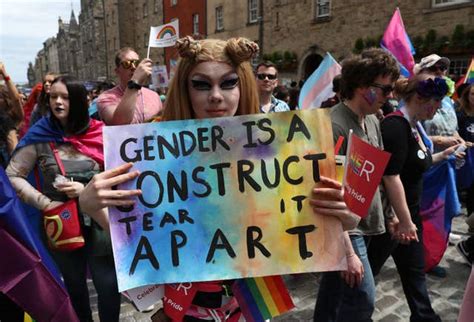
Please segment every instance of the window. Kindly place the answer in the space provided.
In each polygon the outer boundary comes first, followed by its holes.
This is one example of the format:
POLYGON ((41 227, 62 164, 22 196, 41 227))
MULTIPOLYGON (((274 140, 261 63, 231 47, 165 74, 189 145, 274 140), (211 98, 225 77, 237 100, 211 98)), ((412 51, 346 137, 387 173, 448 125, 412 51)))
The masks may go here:
POLYGON ((199 14, 193 14, 193 34, 199 34, 199 14))
MULTIPOLYGON (((258 65, 260 61, 260 56, 258 52, 257 54, 252 57, 251 64, 253 67, 255 69, 257 65, 258 65)), ((259 44, 258 40, 254 40, 255 43, 258 44, 259 44)))
POLYGON ((154 0, 154 13, 158 13, 159 9, 159 0, 154 0))
POLYGON ((144 48, 147 48, 149 44, 149 38, 148 33, 145 33, 143 36, 143 43, 144 48))
POLYGON ((328 17, 330 16, 330 0, 315 0, 315 18, 328 17))
POLYGON ((467 71, 469 62, 470 62, 469 58, 465 57, 467 58, 463 58, 451 59, 450 61, 449 74, 462 75, 464 75, 467 71))
POLYGON ((216 31, 220 31, 224 29, 223 22, 223 7, 221 6, 217 7, 216 6, 215 12, 216 10, 216 31))
POLYGON ((116 11, 112 10, 112 16, 111 21, 112 19, 112 24, 115 24, 115 12, 116 11))
POLYGON ((143 17, 147 17, 148 15, 148 4, 146 1, 143 5, 143 17))
POLYGON ((472 1, 470 0, 432 0, 432 7, 441 7, 453 5, 457 4, 468 3, 472 1))
POLYGON ((178 1, 179 0, 170 0, 171 6, 176 6, 178 1))
POLYGON ((249 23, 254 23, 258 21, 258 1, 256 0, 248 0, 248 19, 249 23))

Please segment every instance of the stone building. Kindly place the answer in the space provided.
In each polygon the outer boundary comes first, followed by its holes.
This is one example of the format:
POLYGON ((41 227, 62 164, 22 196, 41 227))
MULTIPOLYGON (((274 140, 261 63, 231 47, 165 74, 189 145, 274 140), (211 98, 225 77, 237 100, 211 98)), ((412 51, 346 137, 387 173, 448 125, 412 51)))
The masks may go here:
POLYGON ((27 72, 28 86, 31 87, 32 87, 36 84, 36 80, 34 68, 32 61, 31 63, 30 61, 28 67, 27 72))
POLYGON ((59 73, 59 58, 58 54, 57 41, 55 37, 51 37, 46 40, 43 44, 43 48, 45 53, 45 68, 46 72, 56 73, 55 74, 59 73))
MULTIPOLYGON (((286 77, 296 80, 301 79, 306 79, 319 64, 326 52, 330 52, 335 58, 340 60, 352 53, 357 39, 370 40, 375 46, 379 46, 379 39, 382 35, 396 7, 400 8, 405 27, 412 41, 420 37, 425 37, 432 29, 438 38, 444 37, 448 42, 453 32, 454 26, 460 24, 468 28, 474 27, 474 0, 399 0, 388 3, 382 0, 308 0, 304 1, 292 0, 276 0, 274 1, 264 1, 264 12, 263 53, 275 56, 275 52, 295 54, 297 61, 295 68, 286 71, 286 77)), ((454 65, 461 60, 467 63, 468 57, 472 54, 472 50, 450 51, 438 52, 451 58, 454 65)))
POLYGON ((46 59, 45 50, 41 49, 37 54, 34 65, 34 75, 35 83, 37 82, 41 82, 43 77, 47 72, 46 65, 46 59))
MULTIPOLYGON (((151 26, 161 25, 163 20, 163 11, 162 0, 146 0, 128 1, 104 0, 105 8, 105 31, 107 47, 107 59, 108 73, 112 79, 115 74, 115 54, 120 48, 127 47, 131 47, 135 49, 141 58, 145 58, 147 54, 149 32, 151 26)), ((152 48, 150 52, 150 57, 154 62, 163 61, 163 49, 152 48)))
MULTIPOLYGON (((139 21, 141 23, 132 23, 134 32, 133 46, 141 58, 147 57, 148 48, 150 31, 150 27, 155 26, 163 25, 163 0, 136 0, 134 3, 133 13, 134 12, 135 21, 139 21)), ((164 64, 164 50, 161 48, 150 48, 149 58, 156 64, 164 64)))
POLYGON ((81 0, 81 11, 79 15, 79 20, 80 38, 82 53, 82 61, 78 66, 78 78, 85 80, 103 80, 111 78, 107 71, 107 67, 105 22, 103 1, 99 0, 81 0))
MULTIPOLYGON (((164 23, 168 23, 176 19, 179 19, 179 38, 189 35, 193 36, 196 38, 205 38, 207 29, 206 8, 206 0, 163 0, 163 13, 164 23)), ((170 59, 177 60, 178 56, 176 50, 171 47, 165 48, 165 60, 169 69, 169 63, 170 59)))
POLYGON ((227 39, 233 37, 245 37, 257 42, 257 43, 261 43, 259 33, 261 29, 260 8, 261 1, 259 0, 242 1, 224 0, 207 0, 207 10, 208 14, 207 19, 207 34, 209 38, 227 39))
POLYGON ((82 64, 82 57, 80 45, 80 30, 73 11, 71 11, 71 17, 69 23, 64 23, 60 17, 58 20, 59 29, 57 35, 57 41, 59 61, 59 73, 63 75, 72 75, 78 77, 78 70, 79 64, 82 64))

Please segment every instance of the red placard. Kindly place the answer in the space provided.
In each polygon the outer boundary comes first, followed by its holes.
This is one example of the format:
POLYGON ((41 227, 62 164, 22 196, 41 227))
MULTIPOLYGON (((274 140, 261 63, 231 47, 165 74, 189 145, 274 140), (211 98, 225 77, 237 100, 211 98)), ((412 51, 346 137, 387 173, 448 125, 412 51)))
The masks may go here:
POLYGON ((385 169, 390 158, 391 154, 375 147, 364 141, 355 135, 351 135, 349 142, 349 146, 346 158, 344 188, 344 200, 351 211, 363 218, 367 216, 371 202, 381 180, 385 169))

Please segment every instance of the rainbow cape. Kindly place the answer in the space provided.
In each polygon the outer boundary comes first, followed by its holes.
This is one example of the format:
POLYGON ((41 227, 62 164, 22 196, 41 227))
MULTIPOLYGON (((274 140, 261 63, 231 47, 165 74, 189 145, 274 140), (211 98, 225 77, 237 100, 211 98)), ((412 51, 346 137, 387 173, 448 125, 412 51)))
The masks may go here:
POLYGON ((290 310, 295 306, 283 281, 281 276, 268 276, 264 277, 249 278, 236 280, 232 287, 233 292, 238 302, 246 321, 251 322, 263 321, 282 314, 290 310))

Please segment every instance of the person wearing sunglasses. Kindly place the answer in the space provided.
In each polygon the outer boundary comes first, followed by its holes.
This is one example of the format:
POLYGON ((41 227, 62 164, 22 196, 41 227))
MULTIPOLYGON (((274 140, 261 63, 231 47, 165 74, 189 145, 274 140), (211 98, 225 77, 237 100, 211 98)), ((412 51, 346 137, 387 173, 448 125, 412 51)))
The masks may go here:
POLYGON ((115 59, 115 72, 119 81, 117 86, 101 94, 97 100, 97 106, 100 117, 107 125, 118 125, 143 123, 155 117, 162 109, 162 103, 157 93, 145 87, 145 84, 149 81, 152 69, 152 61, 149 59, 144 59, 140 61, 139 57, 135 50, 129 47, 121 48, 116 54, 115 59))
POLYGON ((276 66, 272 62, 266 61, 257 65, 256 72, 256 79, 259 96, 260 104, 260 112, 263 113, 280 112, 289 111, 290 109, 287 103, 283 101, 276 98, 273 94, 273 92, 278 85, 278 81, 277 77, 278 73, 276 66))
MULTIPOLYGON (((340 86, 342 101, 331 108, 331 118, 334 143, 341 137, 345 138, 342 145, 337 153, 345 157, 346 153, 350 130, 353 129, 353 134, 377 148, 383 148, 379 121, 375 115, 386 101, 392 97, 393 86, 399 75, 399 68, 395 59, 388 53, 381 49, 374 48, 363 51, 360 55, 348 58, 342 62, 342 68, 340 86)), ((367 253, 372 237, 385 233, 385 224, 380 192, 378 188, 375 193, 366 217, 361 220, 356 228, 346 233, 344 237, 348 267, 346 271, 323 273, 318 294, 314 315, 314 321, 370 321, 375 307, 375 283, 367 253)))

